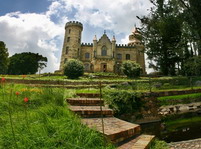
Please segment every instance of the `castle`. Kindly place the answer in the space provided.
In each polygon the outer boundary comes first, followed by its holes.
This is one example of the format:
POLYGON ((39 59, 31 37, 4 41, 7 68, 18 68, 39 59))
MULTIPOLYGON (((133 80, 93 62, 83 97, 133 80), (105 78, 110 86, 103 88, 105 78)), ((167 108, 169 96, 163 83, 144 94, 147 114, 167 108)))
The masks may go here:
POLYGON ((97 39, 96 34, 93 40, 93 43, 81 43, 81 41, 83 26, 80 22, 71 21, 66 23, 65 28, 65 34, 62 53, 61 58, 60 67, 60 71, 62 71, 65 63, 69 60, 72 59, 78 59, 84 63, 85 71, 86 72, 113 72, 118 73, 120 72, 120 68, 123 61, 128 60, 134 61, 140 64, 142 68, 143 74, 145 74, 145 72, 144 47, 141 42, 141 36, 138 30, 135 28, 129 36, 129 43, 124 45, 122 44, 116 44, 116 41, 114 35, 111 41, 110 39, 109 39, 105 32, 104 33, 100 39, 97 39))

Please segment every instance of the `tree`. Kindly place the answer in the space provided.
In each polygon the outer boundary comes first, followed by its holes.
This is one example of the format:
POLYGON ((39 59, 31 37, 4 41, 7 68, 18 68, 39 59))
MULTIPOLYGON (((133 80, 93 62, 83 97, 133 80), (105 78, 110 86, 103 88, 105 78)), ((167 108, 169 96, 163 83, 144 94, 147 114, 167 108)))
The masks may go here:
POLYGON ((190 76, 200 76, 201 74, 201 56, 196 56, 189 58, 184 64, 185 75, 190 76))
POLYGON ((196 48, 198 55, 201 55, 201 10, 201 5, 200 0, 177 0, 179 5, 179 3, 181 4, 181 8, 183 8, 183 13, 185 17, 185 20, 191 28, 191 36, 188 37, 192 39, 190 40, 194 42, 193 48, 196 48))
POLYGON ((37 69, 42 68, 46 67, 47 58, 42 56, 37 53, 37 54, 29 52, 23 52, 25 53, 16 54, 9 58, 10 60, 10 62, 8 70, 9 74, 19 75, 26 74, 34 74, 39 70, 37 69))
POLYGON ((7 72, 9 59, 8 61, 8 54, 9 56, 8 51, 4 42, 2 41, 0 41, 0 74, 6 74, 7 72))
POLYGON ((122 70, 125 75, 130 78, 135 78, 140 76, 140 73, 142 69, 140 65, 135 62, 131 61, 124 61, 122 65, 122 70))
POLYGON ((165 75, 175 75, 176 72, 175 69, 177 63, 180 62, 180 54, 182 54, 181 49, 183 48, 183 44, 181 44, 182 27, 182 23, 181 14, 174 9, 173 4, 175 4, 171 1, 159 0, 151 0, 151 1, 154 6, 151 10, 149 16, 145 16, 141 18, 137 17, 141 20, 142 26, 141 30, 143 37, 143 41, 145 45, 146 53, 150 62, 150 66, 155 69, 155 70, 160 71, 165 75))
POLYGON ((64 75, 65 75, 70 79, 76 79, 83 75, 84 73, 84 66, 82 62, 78 60, 73 59, 71 60, 70 60, 65 64, 64 69, 64 75))

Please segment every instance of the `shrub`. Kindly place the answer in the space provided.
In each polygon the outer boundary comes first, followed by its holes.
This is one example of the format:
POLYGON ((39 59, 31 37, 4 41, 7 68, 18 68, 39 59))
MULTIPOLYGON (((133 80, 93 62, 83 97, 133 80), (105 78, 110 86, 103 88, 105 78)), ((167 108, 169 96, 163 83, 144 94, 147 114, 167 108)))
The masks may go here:
POLYGON ((127 77, 131 78, 135 78, 140 76, 141 69, 142 69, 140 65, 135 62, 131 61, 124 61, 122 65, 122 68, 121 68, 123 72, 127 77))
POLYGON ((154 140, 151 144, 150 149, 169 149, 169 146, 168 145, 165 141, 157 140, 158 139, 154 140))
POLYGON ((124 91, 113 91, 109 90, 104 92, 104 98, 109 106, 116 111, 116 114, 121 115, 121 114, 138 112, 141 108, 143 104, 141 100, 140 93, 124 91))
POLYGON ((73 60, 69 60, 64 67, 64 76, 65 74, 68 78, 72 79, 76 79, 83 75, 84 73, 84 66, 82 62, 81 61, 72 59, 73 60))

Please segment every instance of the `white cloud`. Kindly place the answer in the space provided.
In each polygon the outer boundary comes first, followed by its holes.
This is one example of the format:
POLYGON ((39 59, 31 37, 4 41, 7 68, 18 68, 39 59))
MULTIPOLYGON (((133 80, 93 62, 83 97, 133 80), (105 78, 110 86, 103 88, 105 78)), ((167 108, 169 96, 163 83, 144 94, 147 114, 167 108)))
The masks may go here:
POLYGON ((6 43, 9 50, 10 55, 13 55, 14 53, 29 52, 33 52, 41 54, 49 58, 48 67, 43 71, 48 72, 52 72, 58 69, 59 67, 60 56, 63 42, 64 33, 64 29, 65 23, 69 20, 78 20, 84 24, 84 30, 86 26, 90 27, 84 33, 88 41, 86 42, 91 42, 94 35, 94 31, 97 27, 99 31, 102 29, 102 34, 104 29, 110 30, 111 37, 114 33, 117 38, 120 38, 121 43, 127 43, 128 39, 128 35, 131 31, 135 23, 138 25, 139 21, 137 20, 136 15, 141 16, 147 14, 147 10, 151 5, 149 0, 114 0, 116 1, 108 0, 52 0, 52 3, 49 7, 47 11, 39 14, 35 13, 30 13, 12 12, 0 17, 0 27, 1 31, 0 35, 0 39, 6 43))
POLYGON ((116 33, 126 33, 128 34, 131 29, 134 25, 135 23, 139 25, 139 20, 135 17, 144 15, 148 13, 147 9, 150 8, 151 4, 150 4, 149 0, 114 0, 116 1, 108 0, 75 0, 58 0, 66 5, 65 9, 66 8, 75 8, 77 11, 75 15, 75 19, 79 20, 84 23, 87 23, 94 26, 112 30, 116 33))
MULTIPOLYGON (((1 33, 0 40, 4 41, 6 44, 8 48, 10 55, 10 56, 16 53, 27 52, 31 52, 38 53, 48 58, 48 67, 43 70, 46 72, 53 72, 53 71, 58 69, 59 67, 59 62, 60 56, 58 57, 57 58, 55 52, 60 53, 62 45, 58 45, 59 40, 63 40, 64 31, 63 22, 61 20, 62 24, 55 24, 50 18, 52 14, 58 13, 54 10, 60 5, 57 3, 53 2, 48 12, 43 14, 29 13, 23 13, 17 12, 9 13, 4 16, 0 16, 0 23, 1 33)), ((66 21, 67 19, 65 18, 61 18, 66 21)))

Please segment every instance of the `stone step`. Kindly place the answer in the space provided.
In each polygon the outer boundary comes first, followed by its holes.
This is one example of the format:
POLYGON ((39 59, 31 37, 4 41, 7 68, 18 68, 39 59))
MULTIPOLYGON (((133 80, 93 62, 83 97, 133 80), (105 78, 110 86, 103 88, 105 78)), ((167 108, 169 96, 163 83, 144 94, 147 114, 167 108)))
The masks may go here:
MULTIPOLYGON (((113 143, 117 143, 122 141, 133 136, 139 135, 141 130, 140 125, 130 123, 119 119, 114 117, 105 117, 107 118, 103 118, 104 128, 104 133, 113 143)), ((91 128, 95 128, 98 131, 102 133, 103 133, 102 124, 102 118, 83 118, 81 122, 87 125, 91 128)))
POLYGON ((98 93, 77 93, 76 95, 80 97, 92 98, 96 98, 100 97, 100 94, 98 93))
POLYGON ((131 140, 130 140, 122 145, 121 145, 116 149, 148 149, 150 144, 153 140, 155 137, 156 136, 150 135, 141 135, 137 137, 131 140))
POLYGON ((104 101, 99 99, 100 98, 70 98, 66 100, 68 101, 67 102, 71 105, 84 106, 98 106, 102 105, 103 106, 104 105, 104 101))
POLYGON ((69 106, 70 110, 80 115, 82 116, 80 117, 101 117, 101 116, 105 117, 109 117, 113 116, 113 110, 106 107, 102 106, 102 111, 101 113, 100 106, 69 106))

